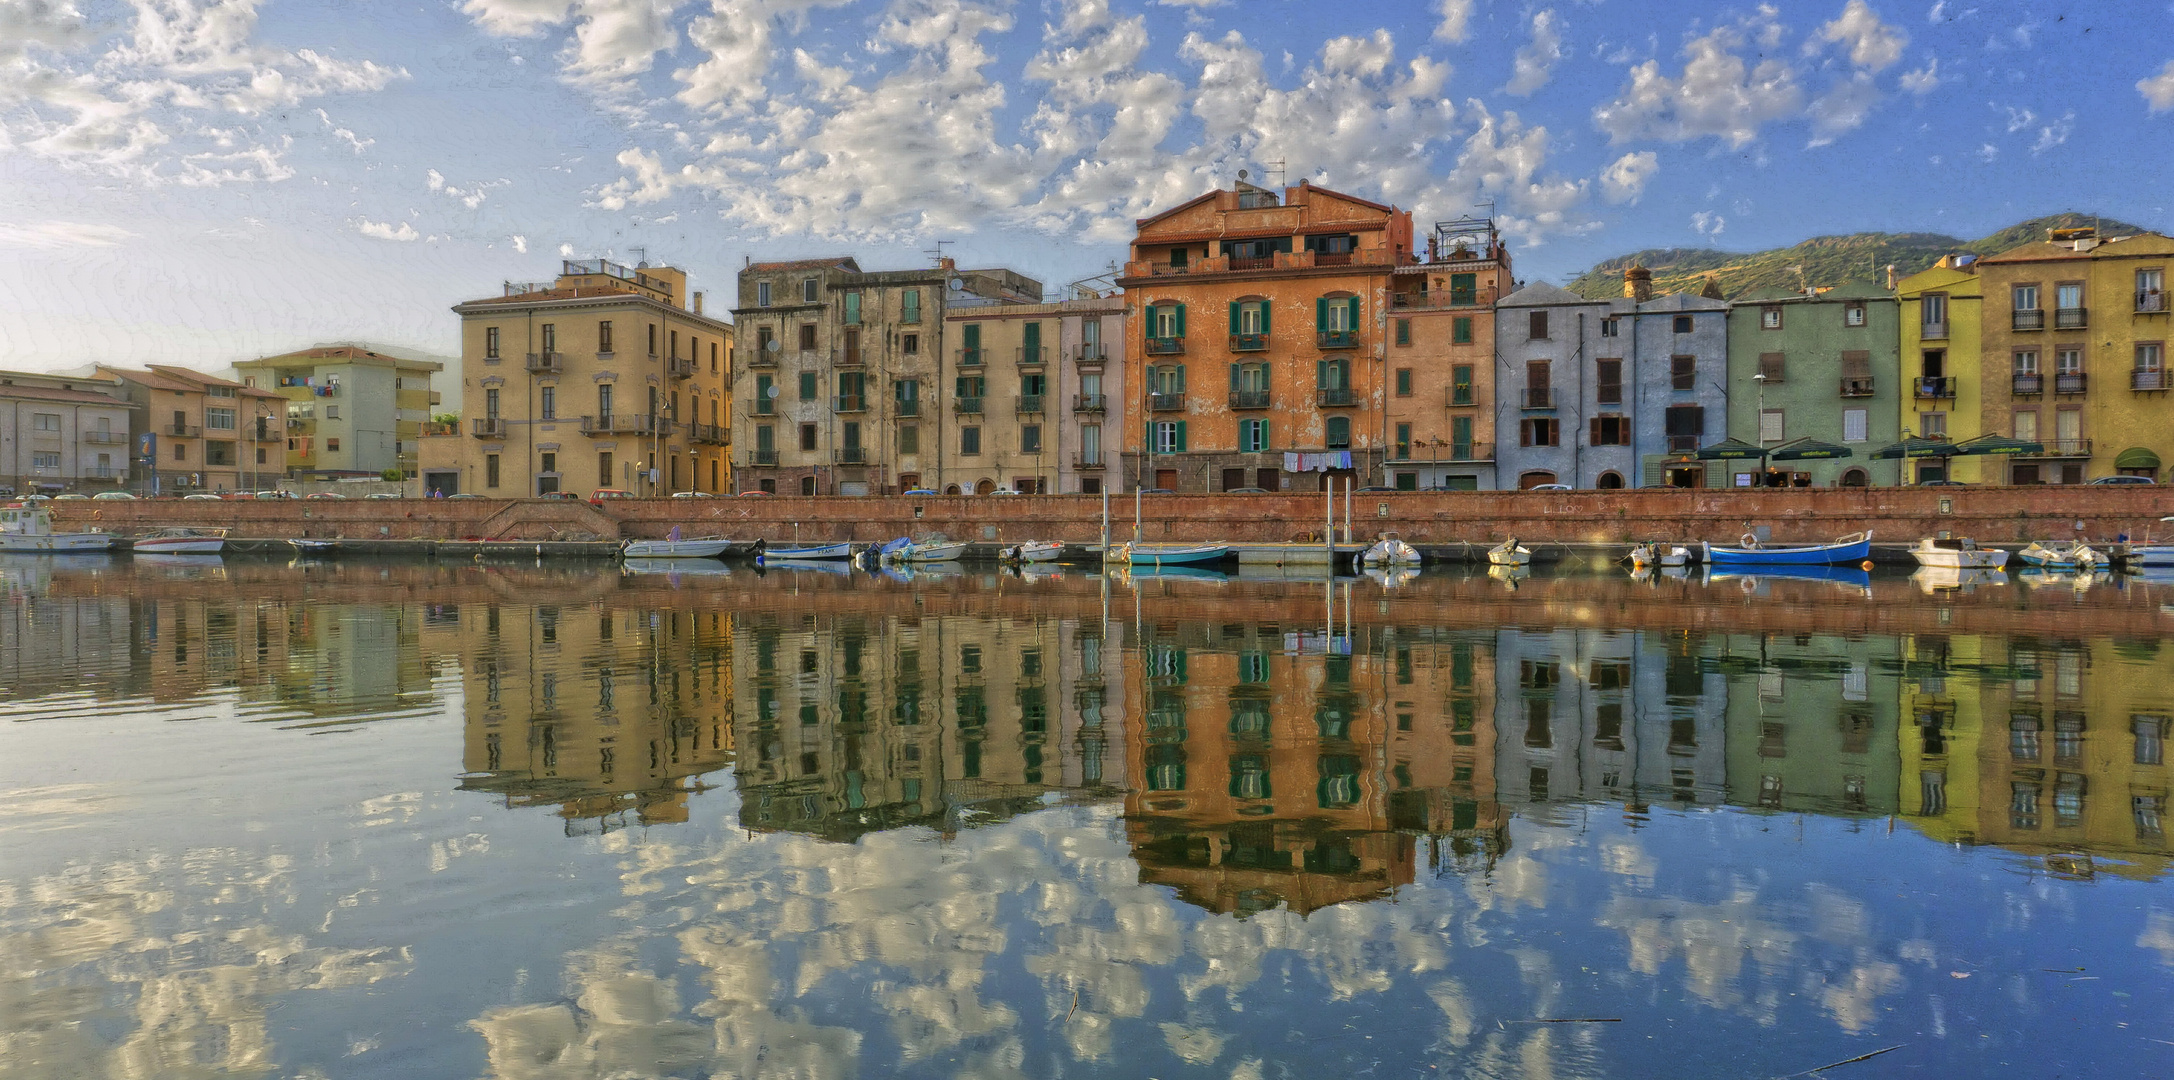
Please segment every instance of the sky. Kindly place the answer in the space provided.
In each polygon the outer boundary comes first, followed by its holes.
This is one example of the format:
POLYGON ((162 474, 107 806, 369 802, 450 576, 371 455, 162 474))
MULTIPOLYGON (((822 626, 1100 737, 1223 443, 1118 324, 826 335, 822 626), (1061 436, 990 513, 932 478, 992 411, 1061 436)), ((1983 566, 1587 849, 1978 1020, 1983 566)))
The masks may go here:
POLYGON ((0 0, 0 367, 32 371, 161 361, 207 368, 329 341, 358 341, 441 356, 458 353, 454 303, 555 274, 562 255, 674 264, 723 304, 744 261, 852 252, 866 269, 927 266, 937 245, 965 265, 1010 267, 1055 287, 1110 272, 1137 220, 1235 179, 1316 183, 1412 210, 1418 223, 1491 211, 1509 237, 1519 278, 1562 282, 1605 256, 1662 245, 1756 250, 1826 233, 1936 231, 1969 239, 2039 214, 2079 209, 2165 230, 2174 145, 2174 6, 2163 0, 2058 5, 1928 0, 1792 0, 1764 5, 1610 0, 559 0, 0 0))

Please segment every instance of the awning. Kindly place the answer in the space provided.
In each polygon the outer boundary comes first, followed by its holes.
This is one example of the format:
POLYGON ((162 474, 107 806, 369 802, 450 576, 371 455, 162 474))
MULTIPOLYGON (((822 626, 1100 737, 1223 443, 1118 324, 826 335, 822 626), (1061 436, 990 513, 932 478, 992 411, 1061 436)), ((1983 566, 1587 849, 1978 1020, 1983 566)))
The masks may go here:
POLYGON ((1957 455, 1996 455, 2043 454, 2045 447, 2039 442, 2006 437, 1995 434, 1988 434, 1957 443, 1955 451, 1957 455))
POLYGON ((1773 449, 1770 454, 1771 459, 1777 461, 1834 459, 1854 457, 1854 452, 1848 447, 1807 437, 1783 444, 1773 449))
POLYGON ((1729 438, 1699 449, 1696 453, 1696 457, 1703 460, 1723 460, 1756 459, 1764 457, 1766 452, 1763 448, 1734 438, 1729 438))
POLYGON ((2118 455, 2113 466, 2118 469, 2157 469, 2162 465, 2158 455, 2150 449, 2139 447, 2132 447, 2118 455))
POLYGON ((1956 444, 1946 441, 1911 437, 1876 450, 1869 456, 1874 459, 1885 460, 1907 458, 1948 457, 1957 454, 1956 444))

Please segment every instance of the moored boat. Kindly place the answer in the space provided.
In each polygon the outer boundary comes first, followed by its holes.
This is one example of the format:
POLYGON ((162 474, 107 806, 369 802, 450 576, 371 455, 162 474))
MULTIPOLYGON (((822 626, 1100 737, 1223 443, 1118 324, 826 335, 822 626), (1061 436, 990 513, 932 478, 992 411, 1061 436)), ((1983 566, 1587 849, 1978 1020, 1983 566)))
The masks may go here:
POLYGON ((783 561, 817 561, 850 559, 855 553, 855 545, 849 541, 831 544, 780 546, 765 545, 757 557, 768 564, 783 561))
POLYGON ((1635 546, 1629 551, 1628 558, 1634 569, 1656 566, 1679 567, 1688 565, 1692 553, 1688 548, 1678 545, 1665 545, 1658 542, 1649 541, 1635 546))
POLYGON ((338 553, 339 541, 335 539, 313 539, 291 538, 285 541, 294 548, 297 555, 307 557, 328 557, 338 553))
POLYGON ((2034 541, 2019 551, 2016 556, 2029 566, 2042 569, 2065 570, 2097 570, 2107 566, 2107 558, 2084 541, 2034 541))
POLYGON ((1847 535, 1827 544, 1799 545, 1772 545, 1761 541, 1752 533, 1744 533, 1737 546, 1716 546, 1709 542, 1701 542, 1706 561, 1711 566, 1820 566, 1855 564, 1869 559, 1872 533, 1867 531, 1847 535))
POLYGON ((969 544, 963 541, 933 540, 924 542, 911 542, 894 550, 886 544, 885 559, 891 561, 917 564, 955 561, 961 557, 969 544))
POLYGON ((103 552, 112 546, 113 536, 95 528, 84 532, 54 532, 49 511, 42 507, 30 507, 14 504, 0 508, 0 552, 35 553, 49 554, 103 552))
POLYGON ((1063 542, 1030 540, 1002 549, 999 557, 1001 562, 1022 563, 1054 562, 1060 557, 1065 546, 1063 542))
POLYGON ((1910 551, 1921 567, 1957 569, 2000 569, 2008 562, 2008 552, 2003 549, 1978 548, 1973 540, 1966 538, 1944 541, 1925 536, 1910 551))
POLYGON ((1532 554, 1529 549, 1520 545, 1515 538, 1511 537, 1501 544, 1489 550, 1486 557, 1491 566, 1526 566, 1530 564, 1532 554))
POLYGON ((218 554, 224 549, 228 530, 221 528, 177 528, 161 529, 132 541, 131 546, 132 552, 139 555, 160 554, 218 554))
POLYGON ((1393 534, 1384 534, 1378 541, 1365 549, 1360 556, 1361 567, 1378 568, 1402 568, 1419 566, 1422 560, 1418 550, 1393 534))
POLYGON ((731 540, 714 538, 648 540, 627 540, 622 547, 622 557, 629 559, 716 559, 731 546, 731 540))
POLYGON ((1226 545, 1189 545, 1132 543, 1120 546, 1117 550, 1117 560, 1134 566, 1212 565, 1230 557, 1233 551, 1226 545))

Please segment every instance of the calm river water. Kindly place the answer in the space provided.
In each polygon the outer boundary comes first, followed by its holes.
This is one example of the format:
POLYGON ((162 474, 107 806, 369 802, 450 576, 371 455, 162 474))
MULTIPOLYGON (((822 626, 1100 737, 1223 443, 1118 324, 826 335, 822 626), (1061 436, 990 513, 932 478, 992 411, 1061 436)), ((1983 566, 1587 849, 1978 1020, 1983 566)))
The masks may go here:
POLYGON ((1904 577, 1634 581, 1618 570, 1509 579, 1451 569, 1399 583, 964 574, 902 579, 796 571, 656 574, 532 566, 6 557, 0 568, 0 1069, 8 1077, 1655 1077, 1776 1077, 1894 1048, 1831 1076, 2164 1076, 2174 1072, 2174 892, 2165 822, 2174 695, 2174 584, 2013 578, 1960 591, 1904 577))

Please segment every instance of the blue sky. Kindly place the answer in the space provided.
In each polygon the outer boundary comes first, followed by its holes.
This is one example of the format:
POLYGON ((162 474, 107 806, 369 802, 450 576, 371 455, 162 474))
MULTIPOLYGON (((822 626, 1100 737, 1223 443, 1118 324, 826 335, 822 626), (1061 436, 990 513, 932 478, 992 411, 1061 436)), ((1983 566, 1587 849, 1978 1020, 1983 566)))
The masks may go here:
POLYGON ((2081 208, 2164 229, 2174 129, 2174 8, 2159 0, 2079 7, 1911 0, 1739 4, 1555 0, 1520 5, 1469 0, 610 0, 0 0, 0 366, 33 370, 150 361, 212 366, 320 342, 355 339, 439 354, 457 350, 453 302, 554 273, 561 253, 671 262, 723 300, 743 259, 854 251, 868 267, 918 266, 938 238, 964 263, 1010 266, 1053 285, 1107 271, 1134 221, 1237 174, 1304 179, 1412 208, 1422 224, 1492 203, 1511 236, 1520 277, 1560 281, 1608 254, 1668 244, 1751 250, 1825 233, 1925 229, 1970 238, 2032 215, 2081 208))

